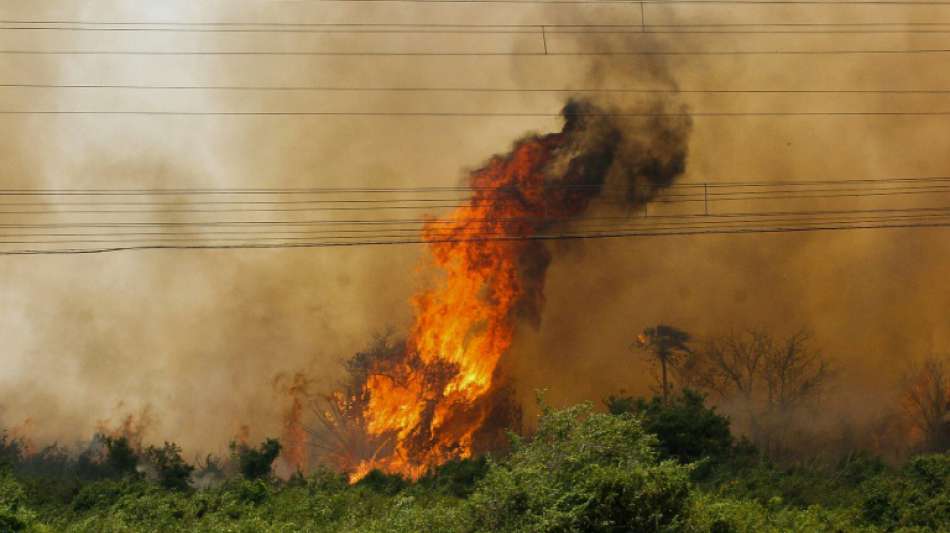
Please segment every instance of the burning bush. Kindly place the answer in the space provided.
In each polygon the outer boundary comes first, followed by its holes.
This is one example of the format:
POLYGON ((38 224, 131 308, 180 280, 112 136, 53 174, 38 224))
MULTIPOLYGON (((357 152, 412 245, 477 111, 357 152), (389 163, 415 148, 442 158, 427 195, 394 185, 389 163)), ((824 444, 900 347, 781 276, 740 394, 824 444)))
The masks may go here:
POLYGON ((520 412, 511 400, 511 384, 500 363, 512 345, 517 327, 523 322, 537 324, 543 307, 545 276, 553 254, 544 242, 568 230, 572 222, 581 218, 606 187, 629 208, 642 206, 675 180, 685 169, 690 122, 687 116, 658 113, 648 120, 636 119, 580 101, 568 101, 563 110, 564 126, 561 132, 523 137, 507 154, 495 156, 468 176, 472 194, 466 205, 441 218, 427 220, 423 230, 436 274, 433 283, 412 298, 416 318, 404 342, 384 346, 353 360, 350 369, 353 380, 318 410, 323 427, 331 434, 328 453, 342 469, 353 472, 354 482, 374 469, 415 479, 448 460, 469 458, 502 442, 504 432, 520 422, 520 412))

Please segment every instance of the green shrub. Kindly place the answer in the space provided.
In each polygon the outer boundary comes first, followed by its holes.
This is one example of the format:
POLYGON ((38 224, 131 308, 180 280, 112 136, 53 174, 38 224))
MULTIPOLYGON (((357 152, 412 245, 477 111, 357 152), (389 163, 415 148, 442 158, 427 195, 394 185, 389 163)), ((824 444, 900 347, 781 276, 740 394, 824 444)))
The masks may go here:
POLYGON ((21 442, 8 436, 6 432, 0 431, 0 469, 11 468, 19 463, 23 456, 23 452, 21 442))
POLYGON ((838 474, 842 480, 851 485, 856 485, 870 480, 887 472, 888 468, 884 461, 879 457, 860 451, 858 451, 843 458, 837 465, 838 474))
POLYGON ((803 533, 830 532, 839 533, 863 531, 867 530, 856 525, 854 513, 847 510, 830 510, 816 506, 803 509, 785 506, 778 497, 765 504, 749 500, 741 500, 700 495, 693 500, 689 521, 683 530, 692 533, 803 533))
POLYGON ((389 504, 380 517, 362 520, 343 530, 349 533, 395 533, 400 532, 455 533, 465 533, 471 530, 468 524, 468 518, 461 507, 457 505, 448 504, 444 501, 421 501, 412 495, 400 495, 391 499, 389 504))
POLYGON ((418 482, 421 487, 443 494, 459 498, 467 498, 473 491, 477 482, 484 478, 488 472, 489 464, 486 456, 475 458, 449 461, 430 472, 418 482))
POLYGON ((666 403, 661 397, 654 397, 650 401, 622 396, 611 396, 604 402, 611 414, 633 413, 640 416, 645 430, 657 436, 662 457, 675 459, 685 464, 709 457, 720 457, 729 452, 733 444, 729 419, 717 413, 705 405, 705 398, 702 394, 685 388, 679 395, 671 397, 666 403))
POLYGON ((195 467, 185 462, 181 456, 181 448, 175 444, 166 442, 162 448, 151 446, 145 452, 145 457, 149 464, 155 469, 161 487, 172 490, 185 490, 189 488, 189 479, 195 467))
POLYGON ((239 501, 246 504, 257 505, 263 504, 270 497, 271 491, 267 483, 260 479, 248 480, 238 482, 235 486, 234 493, 239 501))
POLYGON ((81 513, 93 510, 103 510, 115 504, 123 495, 140 492, 141 488, 137 482, 128 480, 120 480, 107 479, 83 483, 81 487, 71 503, 74 511, 81 513))
POLYGON ((950 530, 950 454, 920 455, 910 460, 896 476, 881 476, 873 479, 862 487, 863 499, 861 506, 864 519, 869 523, 887 528, 904 528, 923 527, 941 531, 950 530))
POLYGON ((107 449, 106 464, 116 476, 120 476, 136 475, 139 458, 126 437, 122 436, 120 437, 103 437, 103 441, 107 449))
POLYGON ((26 506, 27 499, 26 494, 22 487, 6 469, 0 469, 0 532, 14 532, 32 529, 36 519, 35 515, 26 506))
POLYGON ((356 483, 355 487, 365 488, 382 494, 393 495, 404 489, 408 484, 406 480, 399 475, 389 474, 374 469, 356 483))
POLYGON ((270 477, 273 463, 279 455, 281 450, 281 445, 277 439, 266 439, 257 449, 251 448, 244 444, 239 444, 232 441, 231 446, 232 457, 236 459, 242 476, 246 479, 252 480, 270 477))
POLYGON ((629 414, 618 416, 594 413, 589 403, 558 411, 544 408, 536 435, 528 441, 514 440, 512 455, 503 463, 492 463, 485 479, 480 482, 470 500, 475 526, 480 531, 544 532, 565 531, 608 532, 627 532, 676 531, 681 526, 689 497, 689 467, 670 462, 659 462, 654 449, 656 439, 646 433, 638 420, 629 414))

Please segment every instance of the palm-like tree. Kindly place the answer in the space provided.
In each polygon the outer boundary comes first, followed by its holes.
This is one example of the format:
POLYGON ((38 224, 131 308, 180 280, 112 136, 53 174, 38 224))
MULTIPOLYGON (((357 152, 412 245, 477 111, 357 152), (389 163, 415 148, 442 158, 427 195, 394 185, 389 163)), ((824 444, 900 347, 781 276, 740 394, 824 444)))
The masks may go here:
POLYGON ((669 399, 668 367, 676 356, 692 353, 688 345, 691 338, 688 333, 671 326, 661 324, 654 327, 648 328, 638 335, 635 345, 644 350, 649 351, 654 358, 659 362, 661 369, 662 391, 664 403, 669 399))

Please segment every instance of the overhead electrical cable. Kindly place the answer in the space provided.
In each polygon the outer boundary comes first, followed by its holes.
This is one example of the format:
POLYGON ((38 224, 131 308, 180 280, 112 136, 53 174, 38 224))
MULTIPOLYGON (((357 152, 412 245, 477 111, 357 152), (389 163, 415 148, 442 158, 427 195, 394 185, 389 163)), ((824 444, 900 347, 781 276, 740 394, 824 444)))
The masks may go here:
POLYGON ((532 87, 523 88, 511 87, 400 87, 396 86, 386 87, 339 86, 329 85, 218 85, 136 84, 32 83, 0 83, 0 88, 45 89, 81 89, 142 90, 208 91, 315 92, 398 92, 410 93, 414 92, 475 93, 556 93, 683 94, 852 94, 938 95, 950 94, 950 89, 796 89, 687 89, 665 88, 554 88, 532 87))
POLYGON ((344 247, 475 242, 496 241, 571 240, 658 236, 766 233, 792 233, 839 230, 881 229, 942 228, 950 227, 950 222, 899 222, 890 223, 830 224, 803 226, 792 226, 697 229, 686 229, 604 232, 593 234, 522 235, 518 236, 428 240, 416 238, 393 240, 371 240, 338 242, 316 241, 297 243, 285 243, 263 244, 257 243, 164 245, 160 244, 120 245, 83 249, 41 249, 35 248, 0 251, 0 255, 42 255, 87 254, 126 251, 167 250, 216 250, 344 247))

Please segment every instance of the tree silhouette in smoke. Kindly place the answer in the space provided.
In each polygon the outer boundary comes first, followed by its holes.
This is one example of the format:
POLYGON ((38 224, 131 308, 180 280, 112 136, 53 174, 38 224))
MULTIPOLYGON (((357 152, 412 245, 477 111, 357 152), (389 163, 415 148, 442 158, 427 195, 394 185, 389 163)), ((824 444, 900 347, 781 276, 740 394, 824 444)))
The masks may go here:
POLYGON ((634 344, 640 348, 649 352, 660 366, 661 370, 661 383, 662 395, 664 402, 668 402, 670 389, 668 375, 670 366, 674 364, 676 359, 691 352, 689 345, 691 338, 688 333, 671 326, 661 324, 644 330, 638 337, 634 344))

